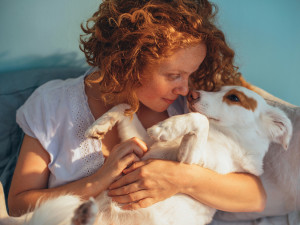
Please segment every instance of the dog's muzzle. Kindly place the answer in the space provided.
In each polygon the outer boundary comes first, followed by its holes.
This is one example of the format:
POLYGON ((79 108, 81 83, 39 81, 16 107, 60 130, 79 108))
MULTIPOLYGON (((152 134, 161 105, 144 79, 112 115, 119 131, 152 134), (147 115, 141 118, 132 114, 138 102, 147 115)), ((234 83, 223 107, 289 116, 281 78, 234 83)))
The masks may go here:
POLYGON ((195 91, 191 90, 190 90, 187 96, 187 99, 190 104, 192 104, 199 100, 200 98, 200 92, 195 91))
POLYGON ((195 110, 194 105, 198 100, 199 102, 200 96, 200 92, 195 91, 191 90, 190 90, 187 96, 188 106, 188 107, 191 112, 196 112, 196 108, 195 110))

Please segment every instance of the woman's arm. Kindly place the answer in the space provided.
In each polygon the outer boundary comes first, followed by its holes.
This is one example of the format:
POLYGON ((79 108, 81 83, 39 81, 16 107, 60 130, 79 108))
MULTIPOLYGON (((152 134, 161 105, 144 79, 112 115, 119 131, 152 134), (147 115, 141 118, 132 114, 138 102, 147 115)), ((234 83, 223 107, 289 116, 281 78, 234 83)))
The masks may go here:
POLYGON ((186 179, 182 180, 180 192, 187 194, 205 204, 223 211, 240 212, 259 212, 264 210, 266 202, 266 193, 259 178, 251 174, 245 173, 239 173, 219 174, 213 171, 194 165, 181 164, 182 168, 184 171, 181 176, 186 176, 192 179, 189 181, 186 179))
POLYGON ((8 199, 9 213, 13 216, 19 216, 25 213, 34 207, 39 199, 43 200, 64 194, 69 193, 81 196, 83 199, 87 199, 92 196, 95 197, 109 186, 117 177, 121 175, 123 170, 129 165, 139 160, 137 156, 142 156, 143 152, 147 150, 144 143, 136 139, 132 139, 115 146, 112 150, 110 155, 106 160, 104 164, 97 172, 92 175, 76 181, 55 188, 47 189, 48 185, 48 180, 50 173, 48 168, 48 164, 50 161, 50 156, 44 149, 38 140, 29 136, 25 135, 12 181, 8 199))
POLYGON ((89 177, 55 188, 47 189, 49 174, 48 164, 50 160, 50 156, 44 149, 37 139, 25 135, 18 160, 13 177, 9 193, 8 200, 9 213, 13 216, 19 216, 27 212, 30 207, 34 207, 37 201, 42 197, 45 199, 63 194, 64 193, 70 193, 80 195, 84 198, 88 198, 90 196, 94 196, 106 188, 109 183, 107 182, 100 183, 96 177, 99 174, 95 174, 89 177))
POLYGON ((115 201, 127 204, 123 207, 126 209, 135 209, 143 207, 147 207, 157 202, 165 199, 177 193, 183 193, 188 195, 207 205, 220 210, 235 212, 241 212, 245 211, 250 212, 263 210, 265 206, 266 195, 263 187, 258 177, 245 173, 233 173, 222 175, 196 165, 190 165, 176 162, 160 160, 150 160, 137 162, 130 168, 124 171, 128 174, 115 182, 109 187, 111 189, 109 193, 115 201))

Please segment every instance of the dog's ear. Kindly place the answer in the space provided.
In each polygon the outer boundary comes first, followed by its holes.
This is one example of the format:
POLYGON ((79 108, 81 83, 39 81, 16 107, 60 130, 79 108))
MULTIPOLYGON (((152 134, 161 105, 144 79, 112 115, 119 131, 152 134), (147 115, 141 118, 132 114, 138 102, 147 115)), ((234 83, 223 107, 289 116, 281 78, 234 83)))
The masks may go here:
POLYGON ((281 109, 271 106, 269 106, 266 111, 266 112, 262 117, 265 128, 269 137, 271 141, 281 144, 285 150, 287 150, 292 134, 292 125, 290 120, 287 116, 281 109))

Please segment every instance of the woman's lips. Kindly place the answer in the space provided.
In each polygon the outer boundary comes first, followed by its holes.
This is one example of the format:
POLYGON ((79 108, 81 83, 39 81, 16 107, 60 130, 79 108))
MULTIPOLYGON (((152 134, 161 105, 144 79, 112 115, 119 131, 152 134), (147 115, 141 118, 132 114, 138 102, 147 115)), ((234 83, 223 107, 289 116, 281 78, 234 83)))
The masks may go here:
POLYGON ((177 99, 172 100, 164 98, 162 99, 169 104, 171 104, 177 99))

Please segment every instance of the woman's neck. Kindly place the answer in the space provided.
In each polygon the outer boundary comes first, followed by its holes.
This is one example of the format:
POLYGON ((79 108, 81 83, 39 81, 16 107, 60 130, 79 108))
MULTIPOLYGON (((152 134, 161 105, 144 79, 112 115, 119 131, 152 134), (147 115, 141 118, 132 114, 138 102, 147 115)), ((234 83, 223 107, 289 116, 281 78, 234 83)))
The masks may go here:
POLYGON ((140 103, 140 105, 139 109, 136 114, 144 127, 146 129, 154 125, 159 122, 160 122, 168 118, 169 117, 167 111, 161 112, 157 112, 152 110, 144 105, 140 103))
MULTIPOLYGON (((99 118, 102 115, 112 107, 113 106, 106 105, 101 98, 101 96, 100 91, 95 87, 97 86, 91 86, 85 85, 85 91, 88 98, 88 103, 91 111, 95 119, 99 118)), ((166 119, 169 117, 167 111, 161 112, 157 112, 152 110, 141 103, 140 102, 140 106, 136 114, 144 127, 146 129, 161 121, 166 119)))
POLYGON ((90 86, 85 83, 85 91, 88 101, 89 108, 95 119, 97 119, 101 116, 107 111, 112 107, 106 105, 103 101, 101 97, 100 91, 95 87, 97 86, 92 84, 91 86, 90 86))

